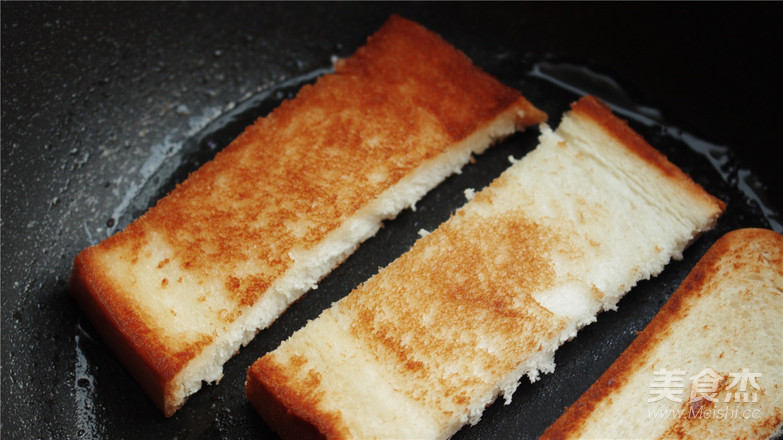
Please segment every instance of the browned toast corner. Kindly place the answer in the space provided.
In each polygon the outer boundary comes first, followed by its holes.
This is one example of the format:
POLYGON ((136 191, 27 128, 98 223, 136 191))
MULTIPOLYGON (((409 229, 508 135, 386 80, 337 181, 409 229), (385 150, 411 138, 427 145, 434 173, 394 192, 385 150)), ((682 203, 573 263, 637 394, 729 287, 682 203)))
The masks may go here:
POLYGON ((342 425, 339 415, 327 414, 320 411, 315 405, 311 405, 311 396, 305 396, 301 394, 304 390, 298 390, 291 387, 285 380, 285 373, 273 364, 267 364, 263 358, 250 367, 245 385, 245 390, 248 400, 259 414, 264 414, 263 418, 269 427, 285 439, 293 439, 306 440, 310 439, 339 438, 347 431, 342 425))
POLYGON ((168 417, 204 382, 220 380, 223 363, 260 329, 269 325, 286 307, 315 285, 320 279, 377 230, 381 221, 414 204, 424 193, 495 142, 526 126, 545 120, 546 115, 531 105, 520 93, 489 76, 439 36, 406 19, 394 16, 353 56, 336 64, 334 74, 326 75, 250 127, 155 206, 121 232, 79 254, 75 259, 70 291, 119 358, 168 417))

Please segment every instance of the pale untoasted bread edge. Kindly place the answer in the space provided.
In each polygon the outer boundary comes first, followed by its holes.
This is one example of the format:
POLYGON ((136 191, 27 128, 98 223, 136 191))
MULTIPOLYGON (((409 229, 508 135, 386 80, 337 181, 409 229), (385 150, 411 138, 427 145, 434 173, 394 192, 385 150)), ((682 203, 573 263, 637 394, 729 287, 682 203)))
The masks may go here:
POLYGON ((624 145, 641 159, 661 172, 668 180, 677 182, 680 187, 693 197, 695 201, 710 206, 715 206, 721 213, 727 205, 723 201, 709 194, 689 176, 678 167, 670 162, 663 154, 649 144, 624 121, 613 114, 607 104, 593 96, 587 95, 571 105, 573 112, 584 116, 593 121, 624 145))

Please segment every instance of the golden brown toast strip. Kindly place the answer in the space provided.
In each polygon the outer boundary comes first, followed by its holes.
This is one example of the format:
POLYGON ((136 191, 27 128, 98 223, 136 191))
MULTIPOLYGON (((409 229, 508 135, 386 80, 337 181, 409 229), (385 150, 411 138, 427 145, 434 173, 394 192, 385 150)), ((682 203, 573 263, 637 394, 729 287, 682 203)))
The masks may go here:
POLYGON ((574 104, 555 133, 545 127, 539 147, 510 168, 437 229, 417 242, 413 248, 251 366, 246 385, 248 399, 272 428, 287 438, 321 434, 329 438, 447 438, 467 423, 476 423, 485 407, 502 393, 508 401, 523 374, 535 380, 539 371, 552 371, 554 350, 603 309, 611 308, 638 281, 657 274, 672 257, 677 257, 696 235, 713 226, 724 206, 653 149, 595 98, 587 97, 574 104))
POLYGON ((260 328, 266 327, 288 306, 353 251, 359 242, 374 234, 381 222, 414 203, 427 191, 494 142, 523 127, 543 121, 547 117, 518 93, 480 70, 467 57, 432 32, 395 15, 351 57, 336 63, 334 74, 324 76, 252 126, 128 228, 76 256, 71 284, 71 293, 119 357, 166 416, 173 414, 202 383, 220 379, 224 362, 260 328))
POLYGON ((712 439, 768 438, 779 433, 783 422, 783 259, 783 235, 761 229, 742 229, 728 233, 714 244, 646 328, 610 367, 543 435, 543 439, 616 438, 679 438, 712 439))

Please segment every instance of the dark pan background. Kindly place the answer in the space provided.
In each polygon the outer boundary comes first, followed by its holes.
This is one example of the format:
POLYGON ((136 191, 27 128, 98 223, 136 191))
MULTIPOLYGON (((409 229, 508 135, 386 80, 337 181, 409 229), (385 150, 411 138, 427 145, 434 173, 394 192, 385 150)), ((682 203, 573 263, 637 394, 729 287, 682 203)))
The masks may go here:
POLYGON ((349 55, 395 11, 432 29, 473 58, 478 65, 521 91, 550 114, 554 126, 574 95, 528 74, 535 64, 567 76, 583 67, 617 81, 613 87, 574 80, 605 99, 660 110, 660 121, 729 151, 714 156, 720 172, 678 140, 678 133, 630 122, 636 129, 711 192, 730 203, 716 230, 701 238, 655 280, 641 283, 621 301, 619 312, 607 312, 557 352, 557 371, 532 385, 523 381, 511 405, 493 404, 478 425, 458 432, 457 438, 535 438, 600 375, 644 327, 711 243, 728 230, 749 226, 769 227, 782 207, 780 127, 783 123, 780 57, 782 8, 777 4, 388 3, 0 3, 2 27, 2 335, 2 438, 275 438, 245 400, 242 388, 248 365, 411 246, 420 228, 432 229, 464 201, 463 188, 484 186, 506 166, 509 153, 519 157, 536 146, 536 130, 513 136, 420 201, 417 212, 404 211, 307 296, 226 364, 223 382, 200 390, 176 416, 165 420, 100 340, 66 293, 73 256, 132 220, 249 124, 299 88, 301 77, 329 67, 331 57, 349 55))

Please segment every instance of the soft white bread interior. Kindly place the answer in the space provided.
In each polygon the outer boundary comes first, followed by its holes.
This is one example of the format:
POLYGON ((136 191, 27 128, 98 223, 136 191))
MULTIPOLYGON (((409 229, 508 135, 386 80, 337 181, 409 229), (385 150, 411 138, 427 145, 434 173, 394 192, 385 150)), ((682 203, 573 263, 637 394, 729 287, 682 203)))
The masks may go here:
POLYGON ((772 231, 760 229, 742 229, 728 233, 713 245, 652 321, 613 365, 543 435, 543 439, 626 438, 759 439, 780 435, 783 421, 783 236, 772 231))
POLYGON ((574 105, 555 133, 545 127, 539 147, 514 165, 434 231, 418 240, 413 248, 251 366, 246 384, 247 397, 269 425, 285 438, 447 438, 467 423, 477 423, 485 407, 502 394, 508 402, 524 374, 534 381, 540 372, 552 372, 555 349, 593 319, 599 310, 615 307, 618 298, 638 281, 657 274, 697 236, 712 226, 724 207, 645 142, 595 98, 586 96, 574 105))
POLYGON ((203 383, 220 380, 224 363, 261 328, 267 326, 380 227, 381 221, 416 203, 423 194, 495 142, 528 125, 538 124, 547 118, 515 90, 505 86, 471 63, 469 59, 434 33, 395 15, 350 58, 336 62, 335 74, 326 75, 255 124, 124 231, 77 255, 70 286, 73 296, 120 359, 166 415, 172 415, 203 383))

